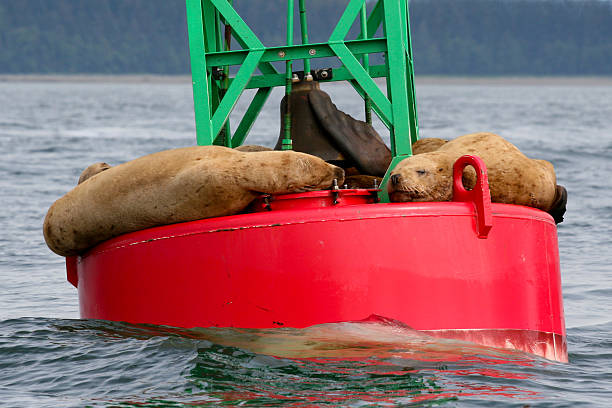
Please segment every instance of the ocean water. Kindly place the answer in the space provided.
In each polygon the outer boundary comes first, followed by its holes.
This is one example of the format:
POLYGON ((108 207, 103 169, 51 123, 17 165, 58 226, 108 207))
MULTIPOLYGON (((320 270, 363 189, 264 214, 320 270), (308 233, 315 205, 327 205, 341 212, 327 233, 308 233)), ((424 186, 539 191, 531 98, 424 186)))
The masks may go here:
MULTIPOLYGON (((189 82, 157 83, 69 82, 0 82, 0 370, 0 406, 8 406, 266 406, 491 406, 612 407, 612 110, 612 86, 610 81, 580 83, 561 80, 551 81, 416 82, 421 136, 450 138, 478 131, 491 131, 506 137, 529 156, 549 160, 555 165, 559 184, 565 185, 569 193, 567 219, 558 228, 570 364, 558 363, 520 352, 481 347, 470 343, 432 339, 412 330, 383 322, 326 324, 305 329, 246 330, 210 328, 188 329, 79 320, 77 292, 66 280, 64 261, 46 248, 41 232, 43 218, 50 204, 74 186, 82 169, 100 160, 114 165, 154 151, 195 144, 192 95, 189 82)), ((246 143, 272 146, 278 138, 280 91, 274 93, 246 143)), ((342 86, 324 86, 340 109, 362 118, 362 108, 353 90, 342 86)), ((244 111, 243 102, 235 110, 244 111)))

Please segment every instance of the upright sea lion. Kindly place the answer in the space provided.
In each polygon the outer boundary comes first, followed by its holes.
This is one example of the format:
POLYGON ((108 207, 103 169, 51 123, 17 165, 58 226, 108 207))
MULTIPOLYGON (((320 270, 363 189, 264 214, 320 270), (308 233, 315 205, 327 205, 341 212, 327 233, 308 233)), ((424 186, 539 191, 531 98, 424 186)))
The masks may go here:
POLYGON ((107 170, 112 167, 108 164, 103 162, 98 162, 100 163, 95 163, 87 167, 81 174, 79 178, 78 183, 79 184, 103 171, 107 170))
POLYGON ((51 250, 63 256, 78 254, 99 243, 118 235, 151 227, 206 218, 236 214, 245 208, 260 193, 274 194, 310 191, 329 187, 336 178, 341 185, 344 178, 343 170, 311 155, 289 151, 269 151, 246 153, 219 146, 197 146, 164 151, 145 156, 108 169, 82 182, 51 206, 45 218, 43 229, 45 240, 51 250))
POLYGON ((362 174, 383 177, 391 163, 392 155, 390 150, 379 135, 370 124, 353 118, 349 115, 339 110, 333 102, 328 94, 319 90, 314 90, 308 94, 311 107, 318 121, 327 132, 329 139, 338 149, 362 174))
MULTIPOLYGON (((545 211, 551 210, 556 196, 556 178, 553 165, 547 161, 530 159, 520 152, 516 147, 499 136, 491 133, 476 133, 461 136, 441 146, 437 150, 410 157, 400 162, 392 172, 388 186, 391 201, 450 201, 452 197, 453 165, 458 158, 467 154, 476 155, 483 159, 487 167, 492 202, 523 205, 538 208, 545 211)), ((475 173, 470 166, 464 174, 464 184, 469 188, 475 184, 475 173)))

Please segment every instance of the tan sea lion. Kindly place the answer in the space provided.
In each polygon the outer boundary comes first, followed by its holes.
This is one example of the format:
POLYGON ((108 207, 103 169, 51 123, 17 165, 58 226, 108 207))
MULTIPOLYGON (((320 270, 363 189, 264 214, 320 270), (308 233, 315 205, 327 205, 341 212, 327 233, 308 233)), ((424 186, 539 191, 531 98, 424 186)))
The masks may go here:
MULTIPOLYGON (((397 202, 410 201, 450 201, 452 197, 452 171, 454 162, 460 157, 467 154, 480 156, 487 167, 492 202, 523 205, 538 208, 548 212, 553 205, 556 195, 556 179, 553 165, 547 161, 530 159, 523 154, 513 145, 499 136, 491 133, 476 133, 462 136, 448 142, 434 151, 410 157, 400 162, 392 172, 388 186, 391 201, 397 202)), ((464 174, 464 183, 468 189, 475 184, 475 171, 469 166, 464 174)))
POLYGON ((98 162, 100 163, 95 163, 87 167, 81 174, 79 178, 78 183, 79 184, 103 171, 107 170, 112 167, 108 164, 103 162, 98 162))
POLYGON ((43 228, 45 240, 50 249, 60 255, 66 256, 78 254, 99 243, 122 234, 156 226, 235 214, 243 210, 260 193, 276 194, 307 191, 328 188, 336 178, 341 185, 344 178, 343 170, 311 155, 289 151, 270 151, 246 153, 219 146, 194 146, 155 153, 112 167, 81 183, 53 204, 46 215, 43 228))
POLYGON ((419 154, 426 153, 437 150, 443 145, 449 141, 443 139, 437 138, 424 138, 418 140, 412 144, 412 154, 415 155, 419 154))

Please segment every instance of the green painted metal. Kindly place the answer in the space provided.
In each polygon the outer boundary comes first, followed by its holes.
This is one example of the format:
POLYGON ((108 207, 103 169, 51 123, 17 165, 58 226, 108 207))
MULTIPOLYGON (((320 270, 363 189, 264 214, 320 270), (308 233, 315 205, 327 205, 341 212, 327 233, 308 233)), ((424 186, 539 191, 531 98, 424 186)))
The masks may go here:
MULTIPOLYGON (((308 37, 307 20, 306 11, 305 0, 299 0, 300 23, 302 42, 302 44, 309 44, 308 37)), ((312 78, 309 77, 311 68, 310 67, 310 59, 306 57, 303 61, 304 67, 304 72, 307 77, 312 78)))
MULTIPOLYGON (((412 154, 411 146, 418 138, 418 126, 414 82, 414 67, 410 34, 408 0, 377 0, 367 15, 366 0, 349 0, 328 41, 323 43, 309 43, 308 37, 306 0, 298 0, 302 44, 293 44, 294 0, 287 0, 287 40, 285 46, 265 47, 234 9, 232 0, 186 0, 196 122, 197 141, 198 145, 223 144, 232 148, 242 144, 274 87, 284 86, 286 95, 290 93, 294 79, 292 61, 303 60, 305 74, 309 73, 312 59, 337 56, 343 66, 333 69, 333 78, 320 82, 348 81, 363 99, 366 121, 370 124, 372 110, 389 129, 393 159, 381 187, 384 192, 391 169, 402 159, 412 154), (228 119, 244 89, 258 89, 232 136, 228 119), (384 65, 370 65, 370 54, 385 53, 384 65), (358 18, 360 29, 358 38, 346 38, 358 18), (277 72, 274 62, 285 62, 285 73, 277 72), (375 78, 386 78, 386 93, 381 88, 375 78), (229 50, 232 37, 242 49, 229 50), (239 66, 238 71, 231 78, 229 66, 239 66), (382 25, 382 35, 377 35, 382 25)), ((291 107, 288 106, 282 145, 284 149, 291 148, 291 107)), ((383 201, 387 200, 385 192, 383 201)))
MULTIPOLYGON (((291 108, 290 97, 292 86, 293 73, 292 70, 292 59, 286 59, 285 84, 285 88, 286 108, 283 121, 284 125, 284 136, 282 140, 281 147, 282 150, 292 150, 291 127, 291 108)), ((287 3, 287 29, 286 38, 287 46, 290 47, 293 45, 293 19, 294 7, 293 9, 294 1, 290 0, 287 3)))
MULTIPOLYGON (((331 57, 336 56, 327 43, 317 43, 313 44, 301 44, 295 45, 290 48, 283 46, 267 47, 261 61, 268 62, 295 60, 307 58, 314 58, 331 57), (311 55, 311 50, 314 50, 315 56, 311 55)), ((236 50, 228 52, 215 52, 207 53, 206 59, 209 66, 235 65, 240 65, 245 57, 249 50, 236 50)), ((385 52, 387 49, 385 39, 378 39, 374 39, 345 41, 344 43, 354 55, 369 53, 385 52)))
POLYGON ((407 42, 406 46, 407 48, 408 68, 406 73, 410 88, 408 94, 408 99, 410 114, 410 125, 411 143, 415 143, 418 139, 418 120, 415 89, 414 82, 414 65, 412 47, 412 43, 410 33, 410 25, 409 8, 407 3, 406 8, 406 26, 407 42))
POLYGON ((204 30, 202 4, 199 0, 194 1, 187 1, 188 29, 191 63, 193 92, 194 100, 194 108, 196 120, 196 125, 197 143, 200 145, 210 145, 213 141, 212 123, 209 119, 210 115, 209 91, 210 87, 208 80, 205 54, 209 48, 205 47, 204 38, 204 30))
MULTIPOLYGON (((361 38, 367 38, 367 15, 366 4, 364 3, 360 11, 361 38)), ((364 101, 364 105, 365 117, 367 123, 370 124, 372 123, 371 110, 371 99, 366 93, 363 97, 364 101)), ((362 57, 362 64, 367 74, 370 75, 369 58, 369 54, 363 54, 362 57)))

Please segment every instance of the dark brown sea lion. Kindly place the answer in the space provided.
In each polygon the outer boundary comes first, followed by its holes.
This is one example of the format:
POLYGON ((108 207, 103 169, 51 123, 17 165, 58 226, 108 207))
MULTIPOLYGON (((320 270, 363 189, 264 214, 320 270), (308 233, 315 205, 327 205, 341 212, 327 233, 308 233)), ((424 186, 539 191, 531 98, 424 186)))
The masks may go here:
MULTIPOLYGON (((523 154, 513 145, 499 136, 491 133, 476 133, 459 137, 441 146, 437 150, 410 157, 400 162, 392 172, 388 187, 391 201, 450 201, 452 197, 452 170, 454 162, 460 157, 467 154, 480 156, 487 167, 492 202, 523 205, 538 208, 545 211, 552 210, 556 196, 556 179, 553 165, 547 161, 530 159, 523 154)), ((464 175, 464 182, 469 189, 475 183, 475 172, 469 167, 464 175)))
POLYGON ((361 173, 374 176, 384 176, 391 161, 391 152, 382 139, 370 124, 353 118, 349 115, 339 110, 333 102, 328 94, 319 90, 314 90, 308 94, 309 101, 315 115, 322 127, 326 130, 333 145, 358 168, 361 173))
POLYGON ((260 193, 275 194, 307 191, 328 188, 336 178, 341 185, 344 178, 343 170, 311 155, 289 151, 270 151, 246 153, 219 146, 194 146, 155 153, 110 168, 82 182, 51 206, 45 218, 43 229, 45 240, 50 249, 60 255, 66 256, 78 254, 101 242, 122 234, 156 226, 235 214, 243 210, 260 193))

